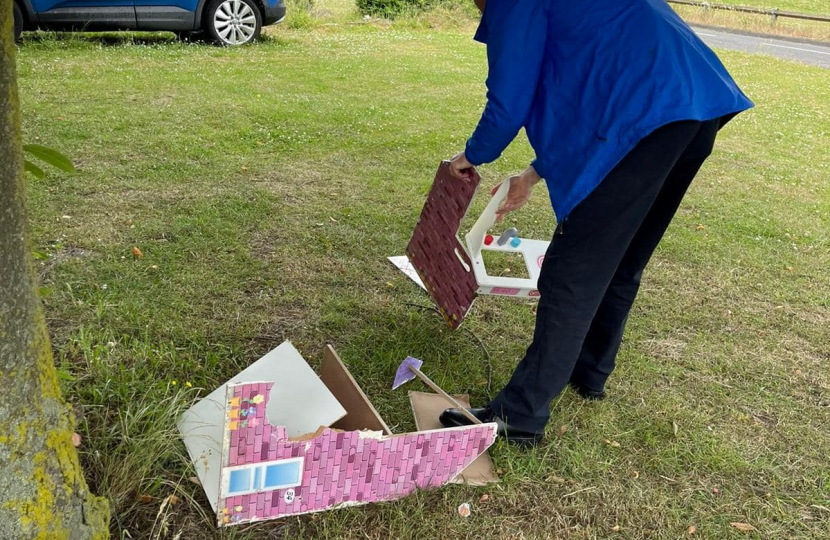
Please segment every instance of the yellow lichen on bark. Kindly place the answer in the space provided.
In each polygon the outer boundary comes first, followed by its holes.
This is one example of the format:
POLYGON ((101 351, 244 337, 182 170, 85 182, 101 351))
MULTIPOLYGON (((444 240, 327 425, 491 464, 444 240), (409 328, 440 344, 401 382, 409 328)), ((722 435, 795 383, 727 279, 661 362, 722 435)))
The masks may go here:
POLYGON ((5 385, 0 397, 0 539, 8 540, 102 540, 108 537, 109 512, 106 500, 89 493, 72 439, 74 423, 70 409, 62 399, 43 313, 37 297, 37 277, 32 259, 25 213, 22 146, 20 136, 20 117, 15 68, 15 44, 13 38, 12 0, 0 0, 0 276, 0 377, 5 385))

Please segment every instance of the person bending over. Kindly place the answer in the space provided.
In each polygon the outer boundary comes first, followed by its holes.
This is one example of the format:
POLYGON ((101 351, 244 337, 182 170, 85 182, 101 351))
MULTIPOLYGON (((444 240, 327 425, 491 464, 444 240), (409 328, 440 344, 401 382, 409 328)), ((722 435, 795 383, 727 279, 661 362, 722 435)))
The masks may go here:
MULTIPOLYGON (((487 407, 471 409, 478 419, 499 423, 499 434, 518 444, 539 444, 549 418, 551 401, 569 384, 586 399, 602 399, 620 346, 626 321, 640 286, 643 271, 673 217, 689 185, 711 152, 719 129, 736 114, 753 106, 716 56, 663 0, 485 0, 475 0, 483 14, 474 39, 486 44, 489 69, 485 110, 464 151, 452 158, 450 170, 459 181, 467 181, 476 166, 496 160, 524 127, 536 158, 524 172, 511 178, 510 190, 497 215, 520 209, 529 199, 534 186, 544 178, 558 222, 538 279, 539 300, 533 339, 507 385, 487 407)), ((457 409, 447 409, 439 418, 447 428, 470 423, 457 409)))

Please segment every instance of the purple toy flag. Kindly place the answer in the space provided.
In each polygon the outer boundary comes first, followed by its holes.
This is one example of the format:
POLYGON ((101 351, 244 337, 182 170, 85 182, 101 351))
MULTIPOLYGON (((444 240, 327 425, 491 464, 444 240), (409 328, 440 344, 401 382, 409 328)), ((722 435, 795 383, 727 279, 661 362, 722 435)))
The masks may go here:
POLYGON ((394 390, 416 377, 415 373, 410 369, 410 365, 419 371, 423 363, 423 361, 413 357, 409 356, 399 366, 394 380, 392 389, 394 390))

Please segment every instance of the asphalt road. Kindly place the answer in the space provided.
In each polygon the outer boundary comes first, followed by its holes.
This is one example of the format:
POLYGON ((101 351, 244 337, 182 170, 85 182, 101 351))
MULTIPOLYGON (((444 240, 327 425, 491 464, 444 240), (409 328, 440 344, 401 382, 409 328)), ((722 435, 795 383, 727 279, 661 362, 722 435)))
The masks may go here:
POLYGON ((697 27, 693 29, 711 47, 772 55, 787 60, 791 60, 814 65, 830 69, 830 44, 825 45, 815 42, 809 43, 791 40, 734 33, 708 28, 697 27))

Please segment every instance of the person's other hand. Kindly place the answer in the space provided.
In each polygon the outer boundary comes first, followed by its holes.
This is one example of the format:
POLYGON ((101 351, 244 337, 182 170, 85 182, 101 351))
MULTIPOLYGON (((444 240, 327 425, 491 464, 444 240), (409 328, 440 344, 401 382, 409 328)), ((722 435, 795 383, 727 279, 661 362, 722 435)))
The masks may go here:
POLYGON ((464 151, 462 151, 454 156, 450 162, 450 172, 453 177, 457 179, 469 182, 472 179, 475 172, 475 167, 467 159, 464 151))
MULTIPOLYGON (((507 196, 503 200, 496 213, 496 221, 501 221, 505 214, 517 210, 522 207, 529 201, 533 187, 542 179, 531 165, 521 174, 510 177, 510 184, 507 196)), ((495 195, 501 184, 494 186, 491 190, 491 195, 495 195)))

